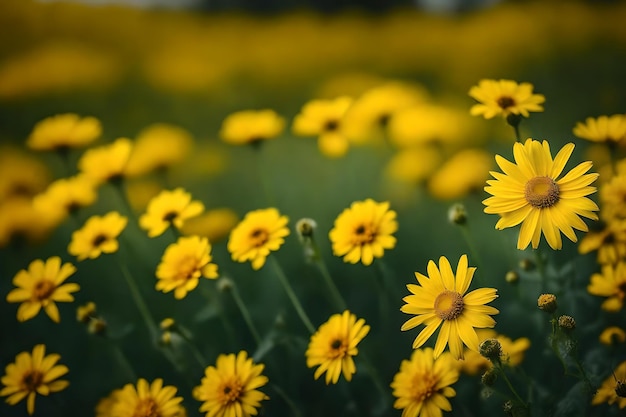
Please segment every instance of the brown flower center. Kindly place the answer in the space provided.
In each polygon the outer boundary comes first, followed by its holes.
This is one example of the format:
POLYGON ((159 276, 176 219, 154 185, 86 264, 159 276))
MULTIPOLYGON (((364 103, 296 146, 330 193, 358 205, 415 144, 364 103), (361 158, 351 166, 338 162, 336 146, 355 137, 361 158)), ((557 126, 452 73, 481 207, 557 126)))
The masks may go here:
POLYGON ((161 417, 160 407, 154 399, 150 397, 139 400, 139 401, 135 407, 132 417, 161 417))
POLYGON ((348 345, 345 340, 342 340, 341 338, 337 338, 331 341, 330 350, 328 356, 333 359, 345 357, 348 349, 348 345))
POLYGON ((221 401, 224 406, 230 403, 239 402, 243 389, 241 383, 237 380, 233 380, 224 384, 221 390, 223 395, 221 397, 221 401))
POLYGON ((49 299, 52 294, 56 288, 55 284, 51 281, 45 279, 40 281, 34 286, 33 290, 33 294, 36 299, 40 301, 44 300, 49 299))
POLYGON ((501 96, 503 97, 498 98, 497 102, 498 106, 504 110, 508 109, 510 107, 514 106, 516 103, 514 99, 510 97, 506 96, 501 96))
POLYGON ((323 127, 323 131, 327 132, 331 132, 337 130, 339 126, 339 125, 338 121, 334 120, 328 120, 323 127))
POLYGON ((193 278, 197 278, 200 276, 199 263, 197 258, 193 256, 186 256, 179 261, 178 268, 178 278, 185 281, 193 278))
POLYGON ((269 232, 265 229, 254 229, 250 235, 250 239, 253 247, 260 247, 266 244, 269 239, 269 232))
POLYGON ((418 373, 413 379, 413 383, 411 387, 411 391, 412 397, 416 402, 422 402, 422 403, 432 396, 436 391, 437 377, 431 373, 426 374, 418 373))
POLYGON ((371 225, 361 224, 354 231, 354 245, 362 245, 370 243, 374 241, 376 237, 376 232, 371 225))
POLYGON ((559 200, 559 188, 556 182, 552 178, 545 176, 535 177, 526 183, 525 190, 525 198, 529 204, 536 208, 542 209, 550 207, 556 204, 559 200))
POLYGON ((436 297, 434 305, 435 314, 443 320, 454 320, 462 313, 464 306, 463 296, 455 291, 445 290, 436 297))
POLYGON ((103 244, 106 240, 107 242, 107 236, 103 234, 99 234, 93 239, 92 244, 93 247, 96 248, 103 244))
POLYGON ((44 376, 40 371, 31 369, 24 374, 22 378, 22 384, 25 390, 30 392, 34 392, 42 384, 44 376))
POLYGON ((167 213, 163 216, 163 220, 167 222, 172 222, 178 217, 179 213, 176 211, 172 211, 167 213))

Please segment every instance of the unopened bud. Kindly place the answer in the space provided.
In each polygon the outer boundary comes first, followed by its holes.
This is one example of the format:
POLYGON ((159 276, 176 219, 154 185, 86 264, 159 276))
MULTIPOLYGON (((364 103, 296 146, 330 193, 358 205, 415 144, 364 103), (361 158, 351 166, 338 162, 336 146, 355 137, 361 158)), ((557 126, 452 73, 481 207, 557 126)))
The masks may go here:
POLYGON ((302 241, 312 238, 315 230, 317 228, 317 224, 314 219, 306 218, 302 218, 296 222, 295 228, 301 242, 302 241))
POLYGON ((541 310, 551 314, 555 312, 557 308, 557 297, 553 294, 541 294, 538 299, 538 306, 541 310))
POLYGON ((78 307, 76 313, 77 321, 87 324, 96 313, 96 304, 93 302, 88 302, 87 304, 78 307))
POLYGON ((516 284, 519 280, 519 274, 516 272, 512 270, 510 271, 508 271, 505 276, 505 281, 510 284, 516 284))
POLYGON ((496 362, 500 361, 500 358, 502 354, 502 350, 501 343, 496 339, 490 338, 492 339, 487 339, 480 343, 479 347, 479 351, 480 355, 486 358, 492 362, 496 362))
POLYGON ((451 223, 459 225, 464 225, 467 221, 467 212, 463 204, 457 203, 451 206, 448 211, 448 219, 451 223))
POLYGON ((222 277, 218 279, 217 283, 217 287, 220 292, 225 292, 229 291, 233 288, 234 284, 231 279, 230 279, 226 277, 222 277))
POLYGON ((485 385, 486 386, 492 386, 496 382, 497 376, 497 375, 496 371, 492 368, 491 368, 486 371, 485 371, 481 377, 481 383, 485 385))
POLYGON ((106 330, 107 326, 106 322, 103 319, 99 318, 93 318, 89 321, 88 328, 88 332, 92 334, 98 335, 102 335, 106 330))
POLYGON ((575 329, 576 325, 575 319, 572 317, 568 315, 561 315, 558 319, 558 326, 562 328, 569 331, 575 329))

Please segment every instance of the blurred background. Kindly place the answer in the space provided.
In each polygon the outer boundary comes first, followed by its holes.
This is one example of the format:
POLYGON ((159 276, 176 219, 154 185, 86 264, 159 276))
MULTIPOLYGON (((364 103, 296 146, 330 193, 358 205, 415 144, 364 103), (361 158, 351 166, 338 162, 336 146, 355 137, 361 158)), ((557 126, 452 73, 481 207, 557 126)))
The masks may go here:
MULTIPOLYGON (((403 146, 355 146, 344 158, 330 159, 319 153, 314 139, 292 136, 289 123, 309 99, 357 96, 392 79, 418 87, 430 101, 455 115, 435 127, 444 160, 467 147, 510 156, 513 132, 502 120, 470 119, 468 90, 482 78, 503 78, 534 83, 535 91, 546 96, 545 110, 522 122, 522 136, 550 140, 554 152, 571 140, 574 124, 588 117, 626 112, 626 1, 484 1, 441 0, 355 1, 151 0, 63 2, 59 1, 3 0, 0 9, 0 153, 21 151, 45 165, 47 183, 66 174, 61 161, 52 154, 27 152, 24 144, 35 123, 47 117, 68 112, 98 117, 104 127, 100 145, 121 137, 136 138, 143 129, 157 122, 183 127, 194 140, 194 151, 167 175, 166 186, 183 186, 210 209, 229 208, 240 218, 248 211, 273 205, 289 217, 291 228, 301 216, 317 219, 322 252, 351 309, 377 329, 390 323, 379 323, 373 271, 360 265, 348 265, 332 255, 327 235, 336 216, 353 201, 370 197, 391 202, 399 217, 398 246, 384 258, 394 272, 401 292, 415 271, 425 272, 427 261, 446 254, 454 265, 468 249, 458 229, 448 224, 446 212, 452 202, 463 201, 472 220, 470 231, 482 261, 483 283, 498 287, 502 301, 519 293, 503 284, 503 276, 528 254, 514 250, 517 231, 495 232, 495 217, 482 214, 482 187, 436 194, 411 174, 394 176, 389 164, 403 146), (238 110, 272 108, 287 119, 287 132, 264 146, 262 154, 223 143, 217 135, 224 117, 238 110), (257 163, 270 183, 271 199, 260 190, 257 163)), ((21 325, 15 319, 16 305, 5 302, 14 274, 35 259, 56 255, 74 262, 65 251, 75 224, 68 220, 42 241, 24 245, 8 238, 0 251, 0 364, 2 369, 19 353, 43 342, 69 366, 70 389, 42 400, 38 396, 36 416, 92 415, 97 400, 127 382, 120 371, 111 367, 111 352, 73 320, 76 306, 94 299, 139 375, 179 386, 191 416, 199 415, 185 380, 151 347, 122 279, 105 256, 79 264, 77 302, 60 306, 62 322, 57 326, 42 314, 21 325)), ((182 302, 153 290, 153 271, 172 236, 150 239, 135 224, 124 232, 144 259, 135 268, 156 319, 173 316, 191 329, 210 364, 218 354, 255 348, 245 330, 229 337, 217 317, 217 310, 200 294, 192 293, 182 302)), ((274 329, 277 322, 290 338, 272 354, 302 356, 308 339, 269 270, 253 273, 249 266, 232 263, 226 248, 226 234, 213 241, 215 263, 237 282, 261 328, 274 329)), ((277 255, 317 326, 334 313, 324 296, 317 273, 304 261, 294 232, 277 255)), ((303 361, 288 369, 268 368, 268 374, 312 415, 337 412, 335 393, 313 378, 303 361)), ((391 337, 372 331, 370 349, 383 379, 390 382, 401 360, 409 357, 414 334, 396 332, 405 318, 394 306, 391 337)), ((536 294, 530 290, 522 304, 502 308, 497 330, 512 337, 530 336, 540 317, 523 310, 536 306, 536 294)), ((488 410, 469 383, 459 386, 460 397, 472 399, 455 405, 458 415, 480 415, 488 410)), ((138 214, 159 188, 152 177, 130 186, 129 196, 138 214)), ((87 209, 82 218, 120 207, 108 191, 102 189, 97 205, 87 209)), ((594 260, 567 270, 583 294, 594 260)), ((261 415, 287 415, 286 406, 278 400, 269 402, 261 415)), ((246 330, 231 299, 222 306, 237 328, 246 330)), ((565 241, 563 251, 549 256, 564 262, 576 254, 576 245, 565 241)), ((25 405, 10 406, 0 403, 0 416, 24 416, 25 405)), ((355 379, 356 393, 372 391, 367 378, 355 379)), ((570 306, 584 317, 584 309, 600 305, 594 301, 570 306)), ((586 145, 577 143, 574 159, 582 160, 586 145)), ((549 372, 539 361, 528 371, 549 372)), ((194 386, 199 381, 202 370, 191 371, 194 386)))

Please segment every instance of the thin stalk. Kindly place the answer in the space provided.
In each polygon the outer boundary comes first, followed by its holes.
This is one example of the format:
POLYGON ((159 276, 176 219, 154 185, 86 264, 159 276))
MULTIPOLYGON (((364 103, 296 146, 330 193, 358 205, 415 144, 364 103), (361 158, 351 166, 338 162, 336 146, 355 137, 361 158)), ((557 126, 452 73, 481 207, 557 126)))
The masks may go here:
POLYGON ((278 385, 274 384, 270 384, 270 386, 285 402, 291 410, 291 415, 295 417, 300 417, 303 415, 302 414, 298 408, 295 403, 278 385))
POLYGON ((498 371, 498 372, 502 377, 509 389, 515 397, 518 402, 525 408, 526 408, 527 410, 528 406, 526 403, 520 396, 515 389, 511 383, 505 371, 502 367, 501 364, 494 364, 494 366, 498 371))
POLYGON ((311 334, 315 333, 315 328, 312 323, 298 299, 285 274, 280 266, 274 257, 270 257, 270 261, 279 279, 299 317, 307 329, 311 334))
POLYGON ((365 352, 361 352, 360 357, 366 368, 375 386, 379 393, 380 397, 382 401, 383 408, 387 408, 387 402, 389 394, 388 390, 385 389, 385 387, 381 381, 378 372, 372 363, 369 359, 365 352))
POLYGON ((142 297, 136 282, 133 276, 125 265, 120 265, 121 272, 126 281, 136 305, 150 333, 153 343, 156 344, 158 339, 158 329, 150 312, 147 305, 142 297))
POLYGON ((261 339, 260 335, 255 326, 250 313, 246 305, 243 301, 241 297, 238 289, 235 283, 233 281, 230 290, 234 300, 238 307, 243 317, 245 322, 258 347, 261 343, 261 339))
POLYGON ((236 344, 235 333, 234 328, 230 322, 226 314, 220 297, 214 296, 212 292, 208 288, 201 284, 200 288, 201 292, 205 297, 211 304, 215 304, 217 309, 219 312, 219 317, 222 324, 230 342, 233 348, 236 344))
POLYGON ((180 335, 190 349, 194 357, 198 363, 201 367, 203 370, 206 366, 207 362, 203 355, 199 350, 195 344, 192 339, 182 332, 179 332, 180 335))
MULTIPOLYGON (((469 231, 469 230, 466 224, 461 224, 463 225, 459 225, 462 235, 468 247, 470 253, 478 270, 481 271, 482 269, 482 262, 469 231)), ((482 280, 480 273, 476 279, 477 284, 482 284, 481 280, 482 280)))
POLYGON ((121 368, 129 379, 129 381, 137 381, 137 376, 133 368, 123 352, 120 348, 114 341, 110 340, 110 344, 113 355, 121 368))
POLYGON ((347 304, 343 298, 332 277, 330 274, 325 262, 322 256, 318 244, 312 236, 310 239, 311 248, 314 250, 313 260, 320 272, 332 297, 337 308, 341 311, 347 310, 347 304))

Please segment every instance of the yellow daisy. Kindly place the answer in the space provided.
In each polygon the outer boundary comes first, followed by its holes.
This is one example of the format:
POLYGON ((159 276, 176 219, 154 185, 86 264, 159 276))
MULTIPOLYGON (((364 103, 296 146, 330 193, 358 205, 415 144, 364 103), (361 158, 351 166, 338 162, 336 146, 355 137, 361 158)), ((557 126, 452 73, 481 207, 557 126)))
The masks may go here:
POLYGON ((435 359, 432 348, 416 349, 412 354, 410 360, 402 360, 399 372, 395 375, 391 384, 393 395, 397 398, 394 404, 394 408, 402 410, 402 417, 440 417, 443 411, 451 411, 452 407, 448 399, 455 396, 457 392, 450 386, 459 380, 459 371, 455 360, 450 353, 445 353, 435 359))
POLYGON ((34 197, 33 202, 35 209, 54 218, 57 224, 64 220, 67 216, 81 208, 92 205, 97 200, 97 192, 95 184, 88 178, 84 175, 77 175, 73 177, 59 179, 50 184, 46 190, 34 197))
POLYGON ((33 415, 35 408, 35 402, 36 394, 47 396, 49 393, 62 391, 69 385, 68 381, 57 379, 70 371, 65 365, 57 365, 61 355, 55 354, 45 355, 45 345, 39 344, 33 348, 32 353, 22 352, 17 355, 14 362, 7 365, 5 369, 5 374, 0 380, 4 386, 0 392, 0 396, 8 396, 6 403, 14 405, 26 398, 28 415, 33 415))
POLYGON ((513 151, 516 165, 496 154, 496 162, 504 173, 490 172, 496 180, 488 180, 484 190, 493 196, 483 201, 485 205, 484 213, 497 214, 501 217, 495 226, 498 230, 522 224, 516 248, 523 250, 532 242, 532 247, 537 249, 542 231, 551 249, 562 249, 561 232, 575 243, 577 239, 574 229, 587 231, 588 227, 579 216, 597 220, 598 206, 586 196, 597 190, 589 185, 597 179, 598 173, 585 174, 592 166, 591 162, 582 162, 558 180, 574 148, 573 144, 569 143, 560 150, 553 161, 548 141, 540 142, 529 138, 525 143, 515 143, 513 151))
MULTIPOLYGON (((502 362, 511 367, 518 366, 523 361, 525 353, 530 347, 531 343, 529 339, 524 337, 513 340, 506 336, 498 334, 493 329, 481 329, 476 332, 478 337, 479 343, 488 339, 497 339, 501 346, 502 356, 501 358, 502 362)), ((465 357, 463 361, 457 361, 460 371, 472 376, 485 371, 492 367, 492 363, 478 352, 469 349, 465 349, 465 357)))
POLYGON ((392 234, 396 232, 398 228, 395 211, 389 209, 389 202, 378 203, 371 199, 354 202, 336 218, 333 229, 328 233, 332 243, 333 255, 338 256, 343 256, 344 261, 354 264, 360 261, 367 266, 371 264, 375 258, 382 258, 385 249, 394 249, 397 240, 392 234))
POLYGON ((626 220, 626 173, 620 173, 620 174, 613 176, 609 181, 602 184, 600 188, 599 196, 602 209, 603 218, 608 221, 615 220, 626 220))
POLYGON ((197 236, 182 237, 172 244, 167 247, 156 270, 156 276, 158 280, 156 285, 156 289, 166 293, 174 290, 174 295, 176 299, 181 299, 198 286, 200 276, 207 278, 214 279, 218 277, 217 266, 211 262, 212 258, 211 253, 211 246, 207 238, 201 238, 197 236))
POLYGON ((114 181, 122 178, 126 176, 125 168, 130 157, 133 145, 130 139, 126 138, 120 138, 109 144, 87 150, 81 157, 78 162, 78 169, 98 185, 108 181, 114 181))
POLYGON ((608 298, 602 303, 601 308, 606 311, 613 312, 620 312, 624 303, 624 299, 626 295, 626 262, 621 261, 614 265, 607 264, 602 266, 600 273, 594 273, 590 279, 590 283, 587 287, 587 290, 590 294, 608 298))
POLYGON ((224 142, 234 145, 240 145, 260 143, 266 140, 272 139, 278 136, 283 132, 285 125, 285 120, 273 110, 266 109, 264 110, 250 110, 240 111, 230 114, 223 122, 220 130, 219 135, 224 142))
POLYGON ((131 384, 127 384, 117 393, 113 399, 115 401, 111 408, 111 417, 183 417, 182 408, 180 404, 184 398, 176 396, 177 388, 173 386, 163 386, 163 380, 159 378, 150 383, 146 379, 140 378, 136 385, 131 384))
POLYGON ((192 393, 194 398, 203 403, 198 410, 205 412, 207 417, 246 417, 257 415, 262 401, 270 398, 258 389, 267 384, 269 380, 266 376, 262 375, 264 364, 255 364, 252 358, 248 358, 247 352, 241 351, 237 354, 219 355, 215 366, 210 366, 205 369, 205 373, 200 385, 195 387, 192 393))
POLYGON ((126 175, 134 177, 146 174, 155 171, 163 171, 176 164, 182 162, 189 153, 193 144, 193 138, 190 133, 180 127, 163 123, 157 123, 147 127, 140 132, 135 141, 132 152, 125 168, 126 175))
POLYGON ((36 159, 17 148, 12 146, 0 145, 0 203, 14 197, 20 197, 29 198, 43 191, 49 183, 51 175, 50 171, 44 163, 36 159))
POLYGON ((357 346, 369 332, 370 326, 365 324, 365 320, 356 318, 350 311, 346 310, 341 314, 334 314, 311 336, 309 344, 305 354, 307 367, 311 368, 318 366, 313 377, 317 379, 326 372, 325 382, 336 384, 342 374, 347 381, 351 381, 352 375, 357 371, 353 359, 358 353, 357 346))
POLYGON ((102 129, 99 120, 93 117, 86 117, 82 118, 76 114, 69 113, 49 117, 37 123, 34 127, 26 142, 27 147, 36 150, 60 150, 78 147, 83 147, 90 144, 101 135, 102 129))
POLYGON ((614 144, 622 142, 626 137, 626 115, 622 114, 617 114, 610 116, 603 115, 596 118, 588 117, 584 123, 578 122, 573 130, 574 136, 594 142, 605 142, 614 144))
POLYGON ((43 213, 35 209, 30 198, 18 197, 14 197, 0 203, 0 247, 4 247, 15 239, 20 239, 35 243, 40 243, 46 239, 57 225, 57 219, 53 213, 43 213))
POLYGON ((479 82, 478 86, 473 86, 469 91, 469 95, 480 103, 471 107, 470 114, 474 116, 482 115, 486 119, 490 119, 498 115, 506 117, 511 114, 529 117, 529 112, 541 112, 544 110, 541 104, 545 102, 545 97, 540 94, 533 94, 533 85, 529 83, 523 83, 519 84, 511 80, 496 80, 484 79, 479 82))
POLYGON ((428 189, 430 194, 439 199, 446 200, 461 199, 471 192, 481 189, 485 181, 489 176, 489 172, 493 165, 493 160, 490 154, 480 149, 466 149, 455 154, 449 159, 437 170, 432 175, 428 181, 428 189))
POLYGON ((626 332, 622 328, 615 326, 610 326, 603 330, 599 337, 599 341, 603 344, 607 346, 612 346, 626 342, 626 332))
POLYGON ((199 235, 207 237, 209 241, 215 243, 227 237, 231 231, 237 224, 240 220, 236 213, 231 208, 218 208, 209 210, 203 214, 186 221, 183 227, 183 234, 188 235, 199 235))
POLYGON ((251 261, 253 269, 258 270, 264 265, 267 257, 271 251, 277 251, 284 242, 284 238, 291 233, 287 227, 288 217, 281 215, 277 209, 273 208, 252 211, 247 213, 242 221, 231 231, 227 247, 234 261, 241 262, 251 261))
POLYGON ((597 262, 600 264, 615 264, 622 260, 626 259, 626 220, 614 219, 605 224, 604 228, 597 231, 591 231, 582 238, 578 246, 578 253, 585 254, 597 250, 597 262))
POLYGON ((103 216, 93 216, 89 218, 81 229, 77 230, 72 233, 72 239, 68 247, 68 252, 72 255, 77 257, 79 261, 89 258, 94 259, 98 257, 103 253, 113 253, 117 251, 119 247, 117 239, 127 225, 128 219, 117 212, 113 211, 103 216))
POLYGON ((406 321, 401 327, 402 331, 409 330, 419 325, 426 325, 413 342, 413 349, 421 347, 439 327, 440 329, 434 349, 435 358, 441 355, 447 343, 453 356, 457 359, 464 359, 463 344, 473 351, 478 351, 478 339, 475 328, 493 328, 496 322, 490 315, 499 314, 498 310, 486 304, 497 298, 496 289, 490 288, 481 288, 467 293, 475 271, 476 267, 468 267, 468 260, 467 255, 462 255, 458 263, 455 276, 447 258, 443 256, 439 258, 439 267, 431 260, 427 265, 428 277, 418 272, 415 273, 419 285, 407 284, 407 289, 412 293, 402 299, 406 304, 401 307, 401 311, 415 316, 406 321))
POLYGON ((425 181, 437 168, 440 164, 442 158, 440 150, 433 146, 417 146, 403 149, 395 153, 389 161, 386 167, 385 171, 388 176, 395 180, 412 184, 419 184, 425 181))
POLYGON ((597 405, 607 403, 610 405, 617 403, 620 410, 626 408, 626 397, 620 396, 617 395, 616 390, 618 383, 622 384, 626 383, 626 360, 617 366, 610 376, 606 378, 596 392, 592 400, 592 405, 597 405))
POLYGON ((350 107, 352 103, 352 98, 346 96, 342 96, 335 99, 328 100, 324 99, 311 100, 303 106, 300 112, 295 116, 292 127, 293 134, 300 136, 318 136, 318 147, 323 154, 329 157, 340 157, 346 154, 349 147, 349 143, 342 126, 343 118, 350 107))
POLYGON ((62 284, 67 278, 76 272, 76 268, 70 263, 61 264, 61 258, 56 255, 44 261, 39 259, 31 262, 27 270, 20 270, 13 279, 13 284, 17 287, 7 294, 6 301, 13 303, 21 303, 17 313, 17 319, 21 322, 28 320, 36 316, 42 308, 54 322, 60 322, 59 310, 54 302, 70 302, 74 301, 72 294, 80 289, 79 285, 75 283, 62 284))
POLYGON ((149 202, 146 213, 139 218, 139 223, 140 227, 148 231, 148 237, 154 237, 159 236, 171 225, 180 230, 187 219, 200 215, 204 210, 204 205, 199 201, 191 201, 191 194, 179 187, 172 191, 167 190, 163 190, 149 202))

